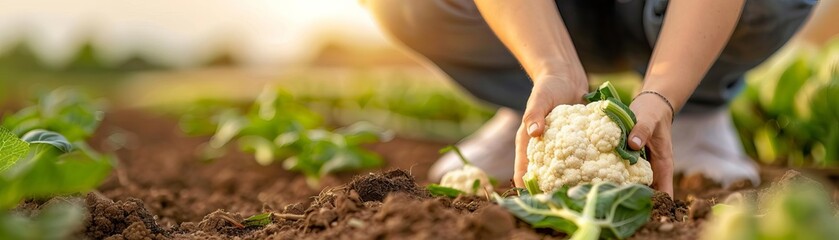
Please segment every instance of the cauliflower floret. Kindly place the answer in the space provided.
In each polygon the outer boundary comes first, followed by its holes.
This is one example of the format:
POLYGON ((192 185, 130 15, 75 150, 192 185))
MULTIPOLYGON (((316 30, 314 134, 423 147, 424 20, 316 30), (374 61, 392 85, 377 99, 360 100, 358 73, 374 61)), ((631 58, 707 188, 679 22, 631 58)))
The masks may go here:
POLYGON ((490 179, 484 171, 472 165, 468 164, 462 167, 461 169, 448 172, 443 177, 440 185, 443 186, 459 190, 471 195, 482 193, 484 189, 489 192, 493 192, 493 187, 490 179), (480 186, 476 189, 474 188, 474 184, 477 179, 480 183, 480 186))
POLYGON ((609 101, 597 101, 584 105, 558 105, 546 118, 546 130, 541 138, 531 138, 527 150, 527 154, 529 161, 527 169, 537 181, 540 189, 547 192, 565 186, 574 186, 586 183, 611 182, 622 185, 634 183, 651 184, 653 175, 649 162, 640 157, 634 165, 621 158, 615 150, 620 143, 622 132, 619 126, 603 112, 608 105, 609 101))

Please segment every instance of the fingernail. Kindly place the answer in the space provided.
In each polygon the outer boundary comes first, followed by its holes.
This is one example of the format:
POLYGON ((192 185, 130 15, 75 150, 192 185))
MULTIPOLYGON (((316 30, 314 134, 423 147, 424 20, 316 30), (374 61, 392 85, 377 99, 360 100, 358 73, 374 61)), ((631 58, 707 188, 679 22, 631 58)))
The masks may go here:
POLYGON ((640 138, 636 136, 634 137, 632 137, 631 141, 636 144, 636 145, 640 147, 642 143, 640 138))
POLYGON ((537 129, 538 125, 537 123, 531 123, 527 130, 529 135, 533 135, 537 129))

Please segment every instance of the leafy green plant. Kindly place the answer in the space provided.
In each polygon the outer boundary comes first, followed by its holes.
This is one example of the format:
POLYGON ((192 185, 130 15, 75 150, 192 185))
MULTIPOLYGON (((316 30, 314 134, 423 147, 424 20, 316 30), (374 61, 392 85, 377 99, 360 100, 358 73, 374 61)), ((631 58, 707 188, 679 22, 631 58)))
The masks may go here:
POLYGON ((98 186, 110 172, 113 160, 111 156, 100 154, 93 150, 84 142, 95 130, 98 125, 102 115, 97 106, 77 92, 70 89, 60 89, 43 96, 37 104, 6 117, 0 128, 0 239, 66 239, 79 227, 83 216, 83 210, 78 204, 68 203, 47 204, 37 215, 31 218, 10 210, 24 199, 31 198, 45 198, 88 191, 98 186), (15 130, 10 130, 2 126, 7 126, 15 130))
POLYGON ((36 129, 24 135, 23 139, 19 139, 5 128, 0 128, 0 160, 0 165, 8 166, 0 172, 0 209, 6 209, 16 206, 23 198, 32 197, 51 197, 56 195, 83 192, 95 188, 109 174, 111 167, 111 159, 107 157, 85 149, 73 150, 72 144, 61 135, 54 132, 36 129))
POLYGON ((790 51, 767 67, 751 74, 743 93, 732 104, 732 115, 746 150, 754 158, 764 163, 785 164, 791 166, 839 166, 839 126, 839 96, 839 56, 839 38, 817 54, 806 51, 790 51))
POLYGON ((750 239, 765 240, 798 239, 835 239, 839 234, 839 218, 828 193, 815 181, 803 179, 799 179, 780 187, 776 185, 756 196, 747 196, 740 193, 736 193, 728 197, 724 203, 715 205, 712 209, 713 214, 702 233, 702 239, 724 240, 729 239, 750 239))
POLYGON ((520 219, 530 224, 535 228, 550 228, 570 235, 571 239, 584 240, 594 240, 600 238, 617 238, 621 239, 629 237, 649 220, 652 208, 652 200, 653 190, 646 186, 635 184, 619 186, 611 183, 582 184, 575 187, 564 187, 556 191, 549 193, 530 194, 522 191, 519 196, 503 198, 495 193, 495 201, 520 219))
POLYGON ((94 101, 77 90, 68 88, 60 88, 52 91, 39 97, 36 104, 25 108, 13 114, 6 116, 3 120, 2 126, 10 130, 14 133, 19 136, 34 129, 41 129, 58 132, 72 142, 77 142, 86 139, 91 136, 98 126, 104 115, 100 109, 102 108, 101 104, 94 101))
POLYGON ((78 228, 83 216, 81 207, 76 204, 57 204, 46 207, 36 216, 30 219, 17 213, 8 211, 25 198, 43 198, 88 191, 98 186, 111 171, 111 159, 86 149, 74 149, 73 145, 63 136, 54 132, 37 129, 26 133, 21 140, 5 128, 0 127, 0 166, 8 166, 0 171, 0 239, 65 239, 78 228))
POLYGON ((407 72, 400 71, 388 72, 356 70, 353 77, 337 79, 333 76, 313 77, 321 74, 306 73, 292 78, 305 78, 307 81, 286 81, 287 85, 307 104, 333 121, 346 125, 360 121, 368 121, 392 130, 403 136, 414 138, 457 141, 479 128, 484 122, 493 116, 494 109, 477 103, 463 92, 427 73, 407 72), (325 84, 342 86, 337 88, 323 88, 325 84))
POLYGON ((320 178, 331 173, 379 166, 383 162, 379 156, 363 148, 364 144, 385 140, 393 137, 388 132, 366 123, 357 123, 346 127, 333 130, 327 130, 321 116, 310 110, 291 95, 281 90, 266 88, 245 115, 239 109, 219 107, 214 112, 212 106, 201 107, 203 111, 214 115, 206 117, 198 117, 193 113, 189 115, 189 119, 182 119, 181 128, 194 130, 199 133, 209 125, 215 125, 215 131, 203 150, 207 158, 214 158, 222 155, 226 145, 235 140, 243 151, 254 153, 257 162, 263 165, 268 165, 280 159, 286 169, 303 173, 312 187, 317 186, 320 178), (207 124, 205 119, 212 119, 214 123, 207 124))
POLYGON ((24 216, 20 214, 8 212, 4 213, 0 212, 0 239, 39 239, 52 240, 67 239, 78 229, 83 225, 84 211, 82 207, 71 203, 56 203, 45 207, 36 215, 32 217, 24 216))

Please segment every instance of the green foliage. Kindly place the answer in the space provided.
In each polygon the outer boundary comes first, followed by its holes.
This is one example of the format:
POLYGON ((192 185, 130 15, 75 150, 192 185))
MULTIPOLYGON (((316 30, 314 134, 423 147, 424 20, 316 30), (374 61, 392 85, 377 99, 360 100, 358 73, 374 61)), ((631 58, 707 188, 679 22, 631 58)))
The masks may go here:
MULTIPOLYGON (((56 195, 83 192, 95 188, 109 174, 111 167, 111 159, 100 155, 88 149, 82 148, 71 152, 71 145, 67 139, 57 133, 36 129, 26 134, 28 143, 11 134, 0 134, 0 142, 6 143, 0 153, 0 159, 13 159, 15 155, 19 157, 10 163, 2 163, 11 166, 0 173, 0 209, 8 209, 18 204, 23 198, 32 197, 50 197, 56 195), (21 156, 19 152, 27 152, 21 156), (47 136, 42 138, 33 136, 47 136)), ((9 132, 4 128, 1 132, 9 132)))
POLYGON ((0 140, 3 144, 0 149, 0 191, 0 209, 7 209, 13 207, 21 200, 28 197, 48 197, 60 194, 83 192, 95 188, 110 172, 112 161, 110 157, 101 155, 90 149, 84 141, 95 131, 102 117, 97 105, 80 93, 71 89, 58 89, 40 97, 39 101, 33 106, 23 109, 16 113, 5 118, 0 131, 0 140), (13 128, 11 132, 3 127, 13 128), (17 137, 22 135, 22 139, 17 137))
POLYGON ((257 99, 244 115, 240 109, 214 105, 218 102, 208 102, 206 106, 195 107, 196 111, 189 113, 181 121, 181 128, 196 134, 206 133, 210 127, 214 133, 203 151, 208 158, 214 158, 223 155, 223 148, 234 139, 242 150, 253 153, 257 162, 265 166, 281 159, 285 168, 303 173, 311 186, 316 186, 321 177, 331 173, 379 166, 383 162, 379 156, 363 148, 363 144, 371 143, 390 138, 389 133, 369 124, 359 123, 333 130, 327 130, 320 115, 312 111, 284 90, 267 88, 257 99))
POLYGON ((73 147, 67 139, 63 136, 57 133, 40 129, 36 129, 24 134, 21 138, 23 141, 32 144, 46 144, 51 145, 56 148, 60 151, 66 153, 72 151, 73 147))
POLYGON ((308 130, 300 132, 290 132, 282 134, 274 142, 279 151, 286 151, 290 156, 284 160, 283 165, 287 169, 301 172, 308 177, 310 181, 316 181, 324 175, 335 172, 376 167, 383 163, 381 157, 363 148, 362 144, 374 142, 380 139, 376 131, 370 128, 360 127, 363 125, 354 125, 347 128, 338 129, 334 132, 321 129, 308 130))
POLYGON ((10 132, 8 129, 0 127, 0 172, 4 171, 14 164, 20 157, 27 153, 28 143, 17 138, 17 136, 10 132))
POLYGON ((769 240, 794 239, 835 239, 839 234, 839 218, 836 214, 836 210, 831 203, 831 197, 822 187, 813 181, 804 181, 798 180, 782 187, 774 186, 753 199, 739 194, 734 194, 727 199, 724 204, 719 204, 713 207, 713 215, 703 231, 703 239, 723 240, 730 239, 746 239, 769 240))
POLYGON ((520 192, 520 196, 503 198, 495 194, 495 199, 498 204, 505 208, 520 219, 530 224, 535 228, 550 228, 571 235, 571 239, 590 240, 601 238, 626 238, 630 236, 649 220, 652 208, 652 200, 653 190, 646 186, 635 184, 619 186, 609 183, 599 183, 595 184, 586 184, 570 188, 564 187, 559 190, 549 193, 531 194, 520 192))
POLYGON ((424 73, 397 71, 363 71, 357 71, 350 77, 330 75, 324 79, 312 76, 319 75, 310 73, 294 78, 305 78, 307 81, 292 81, 294 93, 317 111, 329 116, 330 120, 345 124, 361 121, 368 121, 397 132, 401 135, 416 138, 457 141, 477 129, 495 113, 494 109, 477 103, 475 99, 467 97, 463 92, 442 81, 435 76, 424 73), (323 88, 324 84, 334 84, 340 86, 335 88, 323 88))
POLYGON ((272 223, 272 213, 268 212, 269 213, 263 213, 254 215, 245 219, 241 224, 247 227, 263 227, 271 223, 272 223))
POLYGON ((12 132, 19 136, 34 129, 43 129, 59 133, 72 142, 83 140, 91 136, 99 124, 103 117, 103 112, 99 110, 101 106, 81 93, 73 89, 57 89, 40 97, 35 105, 23 109, 14 114, 8 116, 3 119, 2 126, 12 130, 12 132))
MULTIPOLYGON (((442 196, 447 197, 454 198, 461 195, 467 195, 466 193, 457 189, 452 188, 439 185, 440 184, 430 184, 426 186, 426 188, 433 196, 442 196)), ((479 187, 480 182, 477 182, 479 187)))
POLYGON ((56 203, 45 207, 35 216, 31 218, 14 213, 7 212, 3 213, 0 210, 0 239, 34 239, 53 240, 66 239, 70 238, 75 231, 82 227, 84 216, 84 211, 82 207, 77 204, 65 203, 56 203))
POLYGON ((839 45, 839 39, 829 47, 817 54, 801 51, 792 52, 767 69, 753 73, 740 97, 735 100, 731 106, 733 119, 745 148, 752 157, 765 163, 778 163, 793 166, 839 166, 839 106, 839 45))
POLYGON ((0 129, 0 239, 67 239, 82 225, 84 216, 82 208, 78 204, 60 203, 46 204, 35 217, 24 216, 9 210, 26 198, 46 198, 64 194, 70 194, 88 191, 98 186, 110 172, 113 161, 110 156, 101 155, 89 148, 84 140, 92 134, 101 119, 101 113, 87 98, 72 90, 57 90, 41 97, 37 105, 22 110, 5 118, 0 129))

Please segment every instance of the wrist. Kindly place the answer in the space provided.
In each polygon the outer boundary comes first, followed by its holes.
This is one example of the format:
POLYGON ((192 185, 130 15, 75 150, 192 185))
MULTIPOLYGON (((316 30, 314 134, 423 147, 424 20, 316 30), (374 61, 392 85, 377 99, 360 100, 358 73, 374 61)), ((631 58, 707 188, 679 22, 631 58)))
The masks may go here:
POLYGON ((652 115, 651 117, 670 123, 675 119, 676 110, 675 110, 667 97, 655 91, 643 90, 633 98, 630 108, 635 112, 635 108, 641 108, 645 109, 647 113, 652 115))
POLYGON ((529 71, 534 85, 545 84, 561 84, 569 87, 572 89, 580 90, 584 92, 588 92, 588 81, 587 76, 581 65, 558 59, 541 62, 539 66, 531 71, 529 71))

